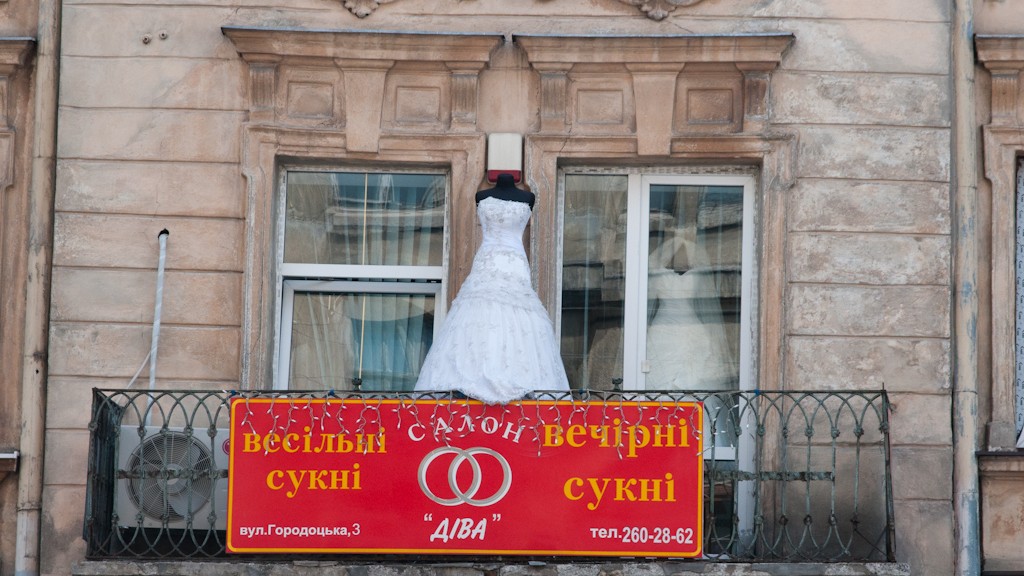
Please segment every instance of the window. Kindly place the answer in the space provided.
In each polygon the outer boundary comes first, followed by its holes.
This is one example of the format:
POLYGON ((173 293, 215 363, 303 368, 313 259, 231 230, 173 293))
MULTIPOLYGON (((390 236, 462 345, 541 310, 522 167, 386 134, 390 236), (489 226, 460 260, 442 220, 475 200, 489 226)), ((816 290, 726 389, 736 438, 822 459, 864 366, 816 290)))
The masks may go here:
POLYGON ((443 275, 447 178, 444 174, 388 172, 348 172, 306 171, 286 170, 280 219, 283 237, 278 264, 281 294, 281 311, 275 388, 305 390, 354 388, 371 391, 411 391, 444 311, 440 298, 443 275))
POLYGON ((573 171, 562 174, 563 225, 561 275, 561 348, 572 388, 647 390, 731 390, 749 388, 751 349, 751 314, 753 177, 744 175, 685 175, 573 171))
POLYGON ((1018 448, 1024 448, 1024 159, 1020 159, 1017 166, 1016 195, 1016 303, 1015 348, 1016 355, 1015 384, 1014 398, 1015 398, 1014 422, 1018 448))

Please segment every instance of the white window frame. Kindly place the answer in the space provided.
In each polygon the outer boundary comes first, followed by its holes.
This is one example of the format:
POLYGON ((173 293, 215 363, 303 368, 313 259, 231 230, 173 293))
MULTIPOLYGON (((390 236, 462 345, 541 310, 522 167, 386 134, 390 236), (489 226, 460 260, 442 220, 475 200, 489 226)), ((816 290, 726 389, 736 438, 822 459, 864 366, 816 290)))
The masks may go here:
MULTIPOLYGON (((559 186, 560 206, 564 205, 565 176, 579 174, 619 176, 627 176, 627 223, 623 339, 623 391, 646 391, 646 373, 643 369, 646 356, 646 331, 644 311, 647 297, 647 274, 642 274, 648 255, 649 218, 645 218, 650 208, 650 186, 659 184, 701 186, 735 186, 743 188, 741 304, 739 390, 751 390, 755 388, 754 361, 754 348, 756 324, 754 320, 755 233, 756 177, 750 174, 694 174, 683 172, 665 173, 655 170, 648 171, 574 168, 560 171, 559 186)), ((559 248, 557 266, 561 271, 563 251, 559 248)), ((561 273, 558 277, 558 293, 561 294, 561 273)), ((556 327, 559 339, 561 335, 560 321, 556 327)), ((560 207, 560 216, 565 214, 560 207)))
POLYGON ((281 167, 278 185, 279 192, 276 205, 275 268, 276 300, 279 304, 274 327, 277 345, 273 347, 272 390, 288 390, 290 369, 291 329, 295 292, 435 295, 434 337, 437 337, 447 311, 446 292, 449 244, 451 177, 450 171, 426 168, 344 166, 314 167, 299 165, 289 165, 281 167), (287 193, 287 176, 289 172, 420 174, 439 175, 445 177, 444 231, 443 235, 442 264, 437 266, 368 265, 291 263, 284 262, 284 248, 287 193))
MULTIPOLYGON (((280 340, 279 351, 279 378, 275 378, 274 389, 283 390, 288 389, 288 377, 290 369, 292 331, 288 328, 292 325, 294 306, 294 297, 296 292, 305 293, 387 294, 420 295, 433 295, 435 299, 435 310, 441 308, 441 284, 437 282, 376 282, 340 280, 310 280, 284 279, 283 284, 280 340)), ((435 313, 435 320, 433 330, 434 338, 438 336, 444 315, 435 313)))
MULTIPOLYGON (((649 235, 650 186, 660 184, 698 186, 738 186, 743 188, 743 196, 739 368, 739 390, 754 390, 757 381, 754 371, 754 355, 756 336, 755 276, 757 276, 756 239, 757 176, 749 173, 697 174, 683 171, 669 172, 655 168, 646 170, 605 168, 592 169, 572 167, 559 171, 559 206, 560 222, 564 212, 565 176, 577 174, 627 176, 627 201, 626 274, 624 290, 623 361, 623 390, 644 392, 646 374, 642 369, 646 350, 646 319, 647 285, 648 275, 640 273, 648 261, 649 235)), ((738 461, 746 468, 751 468, 755 446, 752 434, 741 434, 736 447, 716 446, 713 452, 705 450, 705 460, 738 461)), ((754 482, 741 480, 736 486, 735 502, 741 523, 738 527, 738 535, 751 534, 753 529, 754 482)), ((562 268, 562 238, 559 236, 558 269, 562 268)), ((561 273, 558 277, 558 294, 561 294, 561 273)), ((561 326, 559 321, 557 328, 559 339, 561 326)))

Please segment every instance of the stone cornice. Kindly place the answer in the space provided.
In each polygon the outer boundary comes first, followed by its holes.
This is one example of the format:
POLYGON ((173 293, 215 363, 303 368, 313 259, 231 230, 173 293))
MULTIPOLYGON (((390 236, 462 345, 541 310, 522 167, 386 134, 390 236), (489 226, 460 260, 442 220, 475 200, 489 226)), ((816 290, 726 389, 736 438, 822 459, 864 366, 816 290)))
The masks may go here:
POLYGON ((591 36, 515 35, 514 40, 527 52, 529 61, 535 65, 577 63, 668 64, 705 63, 761 63, 770 64, 772 68, 780 62, 783 54, 793 41, 794 35, 787 33, 759 35, 681 35, 591 36))
POLYGON ((28 37, 0 37, 0 66, 9 69, 24 67, 35 46, 35 39, 28 37))
POLYGON ((249 121, 257 124, 294 125, 345 130, 347 150, 376 153, 382 131, 401 129, 423 132, 472 132, 476 130, 479 73, 485 68, 492 51, 505 39, 501 35, 267 28, 224 26, 222 31, 232 42, 243 60, 248 63, 250 84, 249 121), (403 63, 417 63, 409 68, 403 63))
POLYGON ((649 18, 653 20, 659 21, 665 18, 678 7, 683 6, 691 6, 699 3, 703 0, 618 0, 622 3, 638 7, 649 18))
POLYGON ((493 34, 420 33, 380 31, 320 30, 224 26, 221 32, 231 40, 240 54, 249 62, 271 55, 275 58, 285 57, 328 58, 351 60, 464 62, 487 62, 492 49, 502 41, 502 36, 493 34))
MULTIPOLYGON (((619 2, 636 7, 652 20, 659 21, 664 19, 679 6, 691 6, 701 2, 703 0, 619 0, 619 2)), ((378 9, 381 5, 393 2, 396 0, 340 0, 344 7, 359 18, 365 18, 378 9)))
POLYGON ((1002 125, 1019 126, 1024 122, 1024 93, 1022 93, 1020 76, 1024 66, 1024 35, 980 35, 975 37, 975 48, 978 60, 990 73, 992 78, 991 97, 991 125, 996 126, 1002 125))
POLYGON ((975 47, 978 60, 989 70, 1009 67, 1020 69, 1024 66, 1024 35, 975 35, 975 47))

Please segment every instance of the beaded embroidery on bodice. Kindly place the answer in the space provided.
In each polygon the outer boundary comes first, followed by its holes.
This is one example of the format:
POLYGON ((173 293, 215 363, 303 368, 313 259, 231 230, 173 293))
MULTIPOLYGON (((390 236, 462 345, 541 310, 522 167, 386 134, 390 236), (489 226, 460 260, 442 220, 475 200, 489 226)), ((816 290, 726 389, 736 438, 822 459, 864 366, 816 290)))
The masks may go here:
POLYGON ((523 246, 522 236, 531 215, 530 205, 524 203, 490 197, 480 201, 477 210, 483 233, 482 243, 474 259, 472 269, 453 304, 439 335, 428 354, 416 385, 416 391, 440 391, 457 390, 471 397, 490 403, 503 403, 518 399, 535 390, 569 390, 550 319, 531 284, 529 264, 523 246))

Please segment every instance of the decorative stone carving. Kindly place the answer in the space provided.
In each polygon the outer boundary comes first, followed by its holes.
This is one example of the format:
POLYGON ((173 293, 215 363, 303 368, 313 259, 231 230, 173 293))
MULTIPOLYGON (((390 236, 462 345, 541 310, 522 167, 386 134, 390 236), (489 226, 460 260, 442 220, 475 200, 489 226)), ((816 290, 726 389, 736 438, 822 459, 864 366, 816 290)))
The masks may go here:
POLYGON ((991 95, 991 125, 1018 126, 1024 119, 1024 94, 1021 90, 1021 76, 1024 71, 1024 36, 984 36, 978 35, 975 41, 978 58, 990 73, 992 82, 991 95))
POLYGON ((485 62, 448 62, 447 66, 451 73, 451 90, 452 94, 451 111, 451 127, 453 131, 471 131, 476 127, 478 95, 479 74, 485 65, 485 62))
POLYGON ((14 78, 25 67, 35 48, 35 40, 30 38, 14 37, 16 38, 0 38, 0 191, 6 190, 13 181, 15 150, 15 128, 12 124, 12 116, 14 105, 14 78))
POLYGON ((11 80, 18 70, 24 67, 35 46, 34 38, 0 38, 0 128, 11 128, 9 115, 11 108, 10 96, 11 86, 11 80))
POLYGON ((504 40, 500 35, 401 33, 362 31, 321 31, 225 27, 221 30, 234 44, 241 57, 250 65, 250 123, 345 130, 348 150, 372 153, 377 151, 382 132, 467 133, 476 131, 476 122, 479 74, 489 60, 491 51, 504 40))
POLYGON ((344 0, 343 3, 344 7, 358 17, 363 18, 371 14, 382 4, 387 4, 396 0, 344 0))
POLYGON ((770 75, 794 39, 791 34, 741 35, 711 36, 551 36, 515 35, 515 42, 526 52, 528 61, 540 78, 540 133, 545 134, 633 134, 636 138, 640 156, 667 155, 673 136, 700 134, 760 133, 767 130, 770 75))
POLYGON ((274 104, 276 80, 276 63, 272 61, 250 61, 251 111, 253 121, 272 121, 274 117, 274 104))
POLYGON ((703 0, 618 0, 622 3, 638 7, 643 12, 651 19, 656 21, 660 21, 664 19, 679 6, 691 6, 699 3, 703 0))

